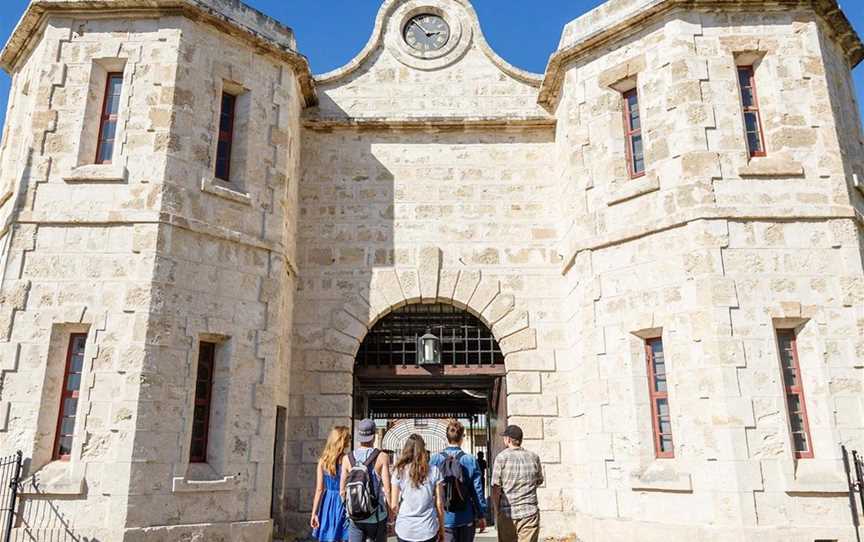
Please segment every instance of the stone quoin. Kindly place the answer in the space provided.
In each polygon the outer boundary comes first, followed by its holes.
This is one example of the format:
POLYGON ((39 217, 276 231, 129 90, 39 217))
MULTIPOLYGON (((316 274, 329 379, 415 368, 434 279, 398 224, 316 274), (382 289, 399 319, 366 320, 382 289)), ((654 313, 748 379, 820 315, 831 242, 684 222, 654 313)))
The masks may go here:
POLYGON ((835 0, 610 0, 567 25, 543 75, 510 66, 488 46, 469 0, 385 0, 365 49, 341 69, 314 76, 290 28, 235 0, 32 0, 0 56, 12 83, 0 157, 0 457, 21 450, 27 459, 13 541, 78 540, 109 542, 296 540, 308 537, 316 459, 330 428, 362 416, 355 361, 375 328, 414 305, 443 306, 490 332, 503 360, 501 422, 518 423, 544 464, 546 483, 540 490, 543 538, 598 542, 632 540, 800 542, 857 540, 840 446, 864 450, 864 142, 850 70, 864 58, 864 47, 835 0))

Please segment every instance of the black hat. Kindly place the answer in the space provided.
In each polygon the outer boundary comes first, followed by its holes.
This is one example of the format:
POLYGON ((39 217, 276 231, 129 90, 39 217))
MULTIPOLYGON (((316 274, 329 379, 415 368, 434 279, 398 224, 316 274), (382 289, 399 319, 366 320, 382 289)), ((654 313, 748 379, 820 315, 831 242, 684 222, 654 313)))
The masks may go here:
POLYGON ((501 436, 508 437, 516 441, 522 442, 523 438, 523 430, 519 426, 513 425, 509 425, 506 429, 501 436))

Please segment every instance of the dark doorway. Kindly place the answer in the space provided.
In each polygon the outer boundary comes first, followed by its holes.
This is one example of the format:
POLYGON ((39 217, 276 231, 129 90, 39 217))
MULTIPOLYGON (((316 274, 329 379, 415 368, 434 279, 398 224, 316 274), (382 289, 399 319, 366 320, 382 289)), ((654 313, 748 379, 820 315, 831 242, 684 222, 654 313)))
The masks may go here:
POLYGON ((500 448, 496 435, 506 423, 506 386, 504 357, 492 333, 481 320, 469 312, 450 305, 438 304, 412 304, 393 311, 378 322, 366 336, 358 352, 355 364, 354 400, 353 413, 355 423, 366 417, 376 420, 379 428, 380 442, 384 442, 389 431, 405 431, 406 420, 420 432, 437 421, 453 418, 458 419, 468 428, 468 437, 463 447, 469 453, 484 452, 490 465, 500 448), (422 363, 418 354, 420 338, 430 333, 440 340, 440 363, 422 363))

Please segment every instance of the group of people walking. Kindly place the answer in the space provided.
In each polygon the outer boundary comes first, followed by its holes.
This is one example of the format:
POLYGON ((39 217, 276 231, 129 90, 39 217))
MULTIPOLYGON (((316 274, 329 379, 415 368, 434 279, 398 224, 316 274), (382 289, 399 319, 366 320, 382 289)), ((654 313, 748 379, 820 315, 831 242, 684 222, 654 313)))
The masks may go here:
MULTIPOLYGON (((360 446, 352 451, 350 430, 343 426, 332 428, 317 466, 316 488, 310 522, 314 537, 320 542, 385 542, 392 526, 400 542, 473 542, 477 532, 485 532, 488 508, 485 487, 486 464, 482 457, 478 459, 461 449, 466 429, 458 420, 451 420, 447 427, 448 447, 440 453, 430 454, 422 437, 414 433, 408 438, 392 469, 389 456, 374 447, 376 428, 374 421, 366 419, 359 423, 357 429, 360 446)), ((499 542, 538 542, 540 517, 536 489, 544 482, 539 456, 522 448, 523 432, 518 426, 509 426, 502 435, 507 448, 495 459, 491 480, 492 490, 492 506, 495 511, 499 542)))

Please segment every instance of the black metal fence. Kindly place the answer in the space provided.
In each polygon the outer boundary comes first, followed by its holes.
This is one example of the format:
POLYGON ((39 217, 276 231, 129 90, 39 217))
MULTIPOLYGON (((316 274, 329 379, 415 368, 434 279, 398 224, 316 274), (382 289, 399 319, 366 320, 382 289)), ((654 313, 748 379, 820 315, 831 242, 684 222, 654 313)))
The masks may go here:
POLYGON ((844 446, 841 445, 842 454, 849 487, 849 499, 857 540, 861 541, 859 513, 858 503, 861 507, 860 510, 864 513, 864 457, 856 450, 849 450, 844 446))
POLYGON ((11 542, 11 532, 15 524, 16 519, 18 496, 23 462, 22 451, 0 459, 0 530, 0 542, 11 542))

